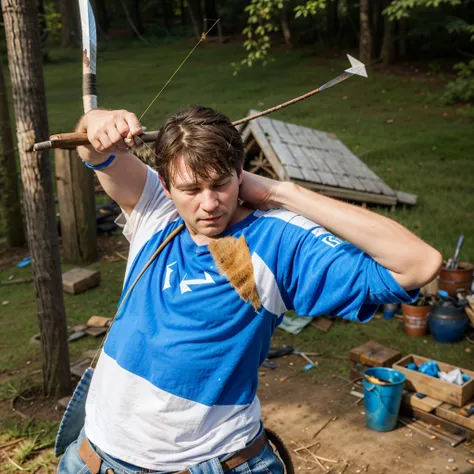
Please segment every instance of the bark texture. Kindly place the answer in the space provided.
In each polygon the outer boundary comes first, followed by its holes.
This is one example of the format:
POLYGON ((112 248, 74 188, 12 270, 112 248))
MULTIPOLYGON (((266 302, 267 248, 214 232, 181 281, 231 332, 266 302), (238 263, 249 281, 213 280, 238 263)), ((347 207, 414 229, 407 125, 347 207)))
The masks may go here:
POLYGON ((70 375, 66 317, 63 297, 58 236, 57 235, 50 160, 48 151, 40 152, 31 152, 33 144, 48 139, 48 127, 41 56, 39 26, 35 0, 1 0, 6 36, 14 106, 16 118, 17 137, 24 193, 24 203, 29 247, 32 258, 32 267, 35 284, 37 308, 41 337, 44 389, 46 396, 62 396, 70 393, 72 388, 70 375))
MULTIPOLYGON (((384 65, 388 66, 389 65, 394 63, 396 58, 396 45, 395 41, 396 27, 396 22, 389 19, 387 15, 384 15, 384 33, 382 47, 381 51, 381 55, 384 65)), ((391 0, 386 0, 384 6, 385 9, 391 4, 391 0)))
POLYGON ((66 47, 79 45, 81 40, 79 15, 78 8, 78 4, 77 0, 60 0, 59 4, 62 24, 61 33, 61 46, 66 47))
POLYGON ((0 58, 0 138, 1 142, 0 161, 0 198, 4 223, 6 240, 9 247, 20 246, 24 244, 26 240, 23 223, 21 208, 21 202, 19 188, 15 149, 11 125, 6 84, 3 69, 3 62, 0 58))
POLYGON ((361 61, 367 65, 369 65, 371 61, 372 57, 372 36, 369 4, 369 0, 361 0, 360 3, 360 52, 359 56, 361 61))

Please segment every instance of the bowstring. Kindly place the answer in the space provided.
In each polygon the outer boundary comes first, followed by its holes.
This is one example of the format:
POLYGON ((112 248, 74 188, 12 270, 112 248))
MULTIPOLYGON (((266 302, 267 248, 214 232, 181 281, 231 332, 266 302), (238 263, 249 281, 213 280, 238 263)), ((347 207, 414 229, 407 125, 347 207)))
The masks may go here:
POLYGON ((200 39, 188 54, 171 76, 149 105, 142 114, 139 119, 140 123, 144 116, 150 108, 158 98, 163 91, 168 85, 195 50, 206 38, 209 33, 219 21, 218 18, 214 23, 208 30, 208 31, 202 34, 200 39))

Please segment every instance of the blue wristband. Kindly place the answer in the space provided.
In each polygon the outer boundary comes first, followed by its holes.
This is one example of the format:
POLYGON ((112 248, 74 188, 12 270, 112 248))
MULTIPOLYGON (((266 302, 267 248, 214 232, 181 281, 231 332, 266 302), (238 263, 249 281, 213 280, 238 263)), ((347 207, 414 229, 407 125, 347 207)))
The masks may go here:
POLYGON ((95 170, 101 170, 107 167, 113 162, 116 157, 116 155, 110 155, 110 157, 104 162, 100 164, 96 165, 92 165, 83 160, 84 165, 89 168, 95 170))

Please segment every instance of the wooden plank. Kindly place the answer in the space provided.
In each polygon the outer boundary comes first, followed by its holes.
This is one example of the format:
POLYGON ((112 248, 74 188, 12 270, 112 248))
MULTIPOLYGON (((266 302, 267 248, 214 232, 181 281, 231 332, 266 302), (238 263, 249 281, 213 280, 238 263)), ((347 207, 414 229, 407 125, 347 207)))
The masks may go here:
POLYGON ((374 179, 373 182, 379 189, 383 194, 392 195, 396 196, 396 194, 394 190, 393 190, 387 185, 379 178, 378 179, 374 179))
POLYGON ((330 151, 326 149, 321 149, 319 152, 322 157, 322 158, 330 169, 333 174, 343 174, 345 173, 344 169, 341 168, 336 160, 332 156, 330 151))
POLYGON ((415 408, 413 408, 403 403, 402 402, 401 409, 401 413, 407 416, 415 417, 427 423, 441 426, 445 430, 455 435, 461 436, 465 436, 469 440, 474 440, 474 431, 444 419, 432 413, 427 413, 415 408))
POLYGON ((305 136, 308 146, 320 149, 324 148, 322 144, 319 140, 317 136, 313 133, 313 129, 312 129, 308 127, 302 127, 302 132, 305 136))
POLYGON ((300 145, 296 145, 288 144, 287 146, 293 157, 296 164, 301 168, 302 168, 306 167, 307 161, 306 156, 303 151, 300 145))
MULTIPOLYGON (((460 409, 451 405, 447 403, 443 403, 442 405, 436 408, 435 413, 437 416, 465 427, 469 429, 474 431, 474 416, 466 417, 460 414, 460 409)), ((467 404, 470 405, 474 400, 467 404)))
POLYGON ((247 123, 245 128, 242 132, 241 130, 241 135, 243 143, 246 144, 247 141, 251 134, 251 128, 249 123, 247 123))
POLYGON ((300 148, 306 156, 309 163, 311 163, 313 169, 316 169, 317 171, 330 172, 330 168, 325 162, 321 153, 321 150, 313 148, 305 147, 304 146, 300 148))
POLYGON ((307 146, 311 144, 307 137, 302 126, 294 125, 296 124, 286 123, 287 127, 289 131, 295 139, 296 143, 299 145, 307 146))
POLYGON ((373 367, 381 366, 386 367, 391 367, 393 363, 394 363, 401 359, 402 357, 400 352, 382 345, 374 340, 372 340, 362 345, 354 348, 350 350, 349 354, 350 360, 373 367))
POLYGON ((297 162, 303 177, 306 181, 321 182, 321 178, 319 176, 312 168, 308 162, 308 160, 301 146, 297 145, 288 144, 287 146, 289 150, 294 158, 295 162, 297 162))
POLYGON ((321 150, 327 150, 328 148, 328 144, 327 144, 324 136, 318 131, 314 129, 309 129, 307 133, 307 137, 310 142, 312 143, 315 148, 317 148, 321 150))
POLYGON ((372 182, 374 181, 370 179, 360 178, 359 180, 364 186, 367 190, 368 192, 376 194, 381 194, 380 191, 376 185, 372 182))
POLYGON ((279 179, 283 181, 288 179, 288 176, 281 163, 267 139, 264 133, 259 124, 259 120, 258 119, 251 122, 250 125, 252 130, 252 134, 263 152, 265 156, 278 176, 279 179))
MULTIPOLYGON (((413 370, 407 369, 409 363, 414 362, 418 367, 431 359, 411 354, 396 363, 393 367, 406 375, 405 387, 412 392, 419 392, 459 407, 465 405, 474 395, 474 372, 460 368, 462 372, 469 376, 472 379, 461 386, 449 383, 413 370)), ((441 371, 448 372, 458 367, 437 361, 435 361, 441 371)))
POLYGON ((395 191, 398 202, 409 205, 416 205, 417 203, 417 195, 412 194, 400 191, 395 191))
POLYGON ((275 129, 271 120, 266 117, 260 117, 262 118, 256 119, 256 120, 263 131, 269 142, 270 143, 275 142, 279 142, 281 141, 278 133, 275 129))
POLYGON ((285 165, 285 168, 290 178, 294 179, 305 180, 305 176, 303 175, 302 170, 298 167, 290 165, 285 165))
POLYGON ((354 189, 354 187, 351 182, 346 175, 334 172, 334 176, 338 183, 338 186, 344 188, 350 189, 354 189))
POLYGON ((412 407, 416 408, 428 413, 432 412, 438 407, 443 404, 443 402, 427 396, 421 399, 417 397, 415 393, 411 392, 405 391, 403 395, 403 402, 408 405, 412 407))
POLYGON ((328 319, 320 317, 321 318, 315 318, 311 323, 312 325, 325 333, 327 333, 332 326, 333 326, 334 322, 328 319))
POLYGON ((78 158, 77 151, 69 149, 65 150, 55 149, 55 166, 62 241, 62 263, 87 264, 97 261, 97 241, 96 234, 97 230, 94 187, 94 172, 83 165, 82 161, 78 158))
MULTIPOLYGON (((321 184, 324 185, 333 186, 338 187, 338 182, 332 174, 332 173, 325 172, 319 171, 318 173, 321 178, 322 182, 321 184)), ((313 184, 317 185, 317 182, 313 184)))
MULTIPOLYGON (((295 180, 295 183, 329 196, 345 200, 370 203, 389 205, 396 205, 396 197, 387 196, 380 194, 379 195, 353 190, 335 187, 324 184, 310 183, 295 180)), ((319 175, 323 178, 324 173, 318 172, 319 175)))
POLYGON ((351 181, 352 187, 360 191, 365 191, 365 188, 359 180, 355 175, 349 175, 351 174, 347 175, 347 178, 351 181))
POLYGON ((321 148, 325 149, 327 150, 331 148, 331 143, 326 133, 318 130, 312 129, 313 134, 317 139, 320 144, 321 148))
POLYGON ((276 154, 284 166, 289 166, 298 167, 298 163, 295 159, 291 151, 286 143, 280 142, 276 142, 272 141, 271 144, 276 154))
MULTIPOLYGON (((310 170, 316 173, 317 167, 316 161, 311 159, 306 152, 307 148, 302 146, 299 147, 300 154, 298 158, 301 164, 302 169, 305 170, 310 170)), ((320 178, 317 180, 313 180, 316 182, 321 182, 320 178)))
POLYGON ((322 183, 322 180, 318 173, 314 170, 310 168, 301 168, 305 181, 316 183, 322 183))
POLYGON ((272 120, 270 119, 272 125, 278 134, 280 141, 284 142, 284 143, 297 145, 299 143, 290 131, 285 122, 284 122, 277 120, 272 120))

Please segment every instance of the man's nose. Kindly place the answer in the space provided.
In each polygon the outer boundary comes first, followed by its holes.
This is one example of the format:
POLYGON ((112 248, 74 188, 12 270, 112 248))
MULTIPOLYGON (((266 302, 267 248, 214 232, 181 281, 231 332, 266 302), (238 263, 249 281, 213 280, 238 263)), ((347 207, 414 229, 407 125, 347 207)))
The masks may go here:
POLYGON ((211 190, 204 190, 202 194, 201 203, 201 208, 205 211, 209 213, 211 213, 216 210, 219 205, 219 202, 217 198, 217 194, 211 190))

